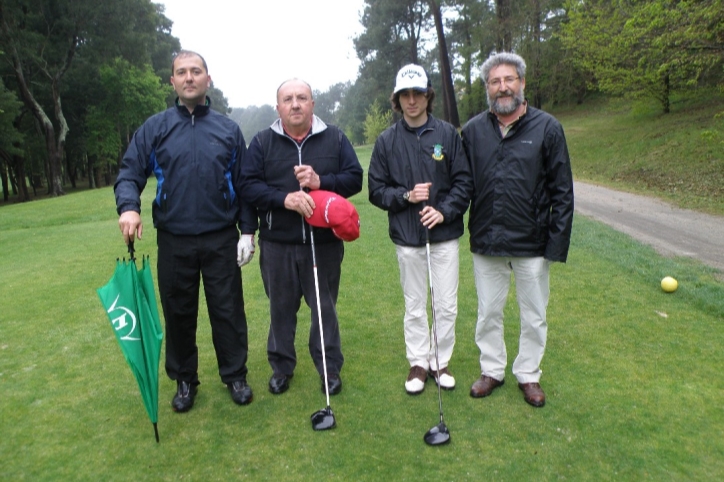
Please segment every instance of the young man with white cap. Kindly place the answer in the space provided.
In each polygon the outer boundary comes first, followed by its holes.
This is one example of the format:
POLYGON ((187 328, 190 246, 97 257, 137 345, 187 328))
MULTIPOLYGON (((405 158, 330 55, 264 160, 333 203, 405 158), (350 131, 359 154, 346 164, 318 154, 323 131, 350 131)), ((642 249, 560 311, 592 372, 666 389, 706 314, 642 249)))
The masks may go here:
POLYGON ((431 116, 435 94, 425 70, 419 65, 409 64, 399 70, 390 100, 394 111, 402 113, 402 119, 386 130, 376 140, 368 172, 369 198, 372 204, 388 212, 390 238, 396 246, 402 288, 405 300, 404 331, 407 358, 411 368, 404 386, 408 394, 414 395, 423 392, 428 375, 444 389, 454 389, 455 380, 448 367, 454 348, 457 305, 459 238, 464 232, 463 215, 468 208, 472 187, 472 177, 460 137, 454 126, 431 116), (427 240, 430 244, 430 256, 438 348, 439 367, 436 360, 434 346, 427 315, 427 240))

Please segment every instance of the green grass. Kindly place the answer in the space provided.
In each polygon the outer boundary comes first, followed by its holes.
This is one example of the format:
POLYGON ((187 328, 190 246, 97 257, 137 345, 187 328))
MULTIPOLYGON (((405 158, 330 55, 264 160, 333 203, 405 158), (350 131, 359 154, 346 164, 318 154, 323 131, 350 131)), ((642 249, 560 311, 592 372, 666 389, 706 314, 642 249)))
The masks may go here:
POLYGON ((684 96, 673 96, 670 114, 662 114, 659 105, 652 101, 630 101, 619 99, 594 99, 574 108, 554 112, 564 126, 571 156, 574 175, 577 180, 586 180, 618 189, 659 197, 680 207, 724 215, 724 96, 722 92, 699 90, 684 96))
MULTIPOLYGON (((161 443, 156 444, 136 386, 94 290, 111 277, 116 257, 125 255, 110 187, 54 199, 7 206, 0 211, 0 307, 0 481, 102 480, 382 480, 716 480, 724 477, 724 423, 721 348, 724 344, 724 288, 713 271, 686 258, 669 259, 596 222, 576 216, 569 264, 552 266, 549 337, 542 382, 548 396, 546 407, 537 410, 525 404, 508 367, 507 384, 485 400, 469 398, 469 385, 479 376, 478 351, 474 341, 476 301, 467 233, 462 239, 457 343, 451 365, 459 388, 442 394, 446 421, 452 435, 451 445, 434 448, 424 445, 423 434, 438 422, 437 393, 432 382, 418 398, 405 395, 403 384, 408 371, 402 329, 403 304, 393 246, 387 235, 386 214, 370 205, 365 191, 353 199, 362 217, 362 237, 347 244, 338 309, 345 357, 344 391, 331 401, 339 427, 329 432, 313 432, 308 416, 326 404, 306 347, 310 310, 300 311, 297 348, 300 361, 289 392, 273 397, 265 388, 270 374, 265 354, 269 312, 258 271, 258 256, 243 271, 250 339, 249 379, 256 400, 246 408, 234 405, 218 377, 203 296, 199 322, 200 390, 194 410, 179 416, 168 405, 176 387, 161 370, 159 420, 161 443), (681 286, 675 294, 663 294, 658 283, 664 275, 675 275, 681 286)), ((518 314, 512 291, 506 310, 506 337, 510 362, 517 351, 518 314)), ((135 248, 155 260, 155 232, 146 208, 144 237, 135 248)), ((148 185, 143 202, 148 207, 154 186, 148 185)), ((360 159, 368 160, 371 148, 360 149, 360 159)))

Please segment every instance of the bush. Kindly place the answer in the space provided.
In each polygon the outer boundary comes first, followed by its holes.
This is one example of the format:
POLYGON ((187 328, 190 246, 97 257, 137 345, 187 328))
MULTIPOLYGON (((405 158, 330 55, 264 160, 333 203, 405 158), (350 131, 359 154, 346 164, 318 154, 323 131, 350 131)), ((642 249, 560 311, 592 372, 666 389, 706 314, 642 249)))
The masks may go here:
POLYGON ((383 111, 377 99, 366 111, 366 116, 364 126, 365 142, 369 144, 374 143, 376 139, 385 129, 391 125, 393 116, 390 110, 383 111))

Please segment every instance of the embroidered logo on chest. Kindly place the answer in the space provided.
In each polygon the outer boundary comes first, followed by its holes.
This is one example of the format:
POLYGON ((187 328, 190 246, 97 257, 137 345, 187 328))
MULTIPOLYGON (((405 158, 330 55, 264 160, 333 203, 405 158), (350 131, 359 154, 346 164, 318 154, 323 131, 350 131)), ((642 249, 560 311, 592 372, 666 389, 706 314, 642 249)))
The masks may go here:
POLYGON ((440 144, 435 144, 433 148, 432 158, 436 161, 441 161, 444 159, 443 146, 440 144))

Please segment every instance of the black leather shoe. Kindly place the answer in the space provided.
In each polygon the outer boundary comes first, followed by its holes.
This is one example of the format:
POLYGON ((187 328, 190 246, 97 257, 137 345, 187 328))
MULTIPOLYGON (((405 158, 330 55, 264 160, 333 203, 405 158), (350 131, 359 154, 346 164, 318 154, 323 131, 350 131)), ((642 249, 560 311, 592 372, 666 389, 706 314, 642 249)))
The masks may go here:
MULTIPOLYGON (((342 381, 339 375, 328 375, 328 386, 330 395, 335 395, 339 394, 342 390, 342 381)), ((326 394, 324 383, 324 379, 322 376, 322 383, 321 388, 322 392, 326 394)))
POLYGON ((177 381, 177 392, 172 401, 172 407, 175 412, 181 413, 189 411, 194 406, 194 400, 197 390, 197 386, 185 381, 177 381))
POLYGON ((253 396, 252 390, 245 380, 239 380, 231 383, 227 384, 227 386, 230 392, 232 400, 239 405, 246 405, 252 402, 253 396))
POLYGON ((289 389, 289 383, 293 375, 275 374, 269 379, 269 391, 273 394, 279 394, 283 393, 289 389))

